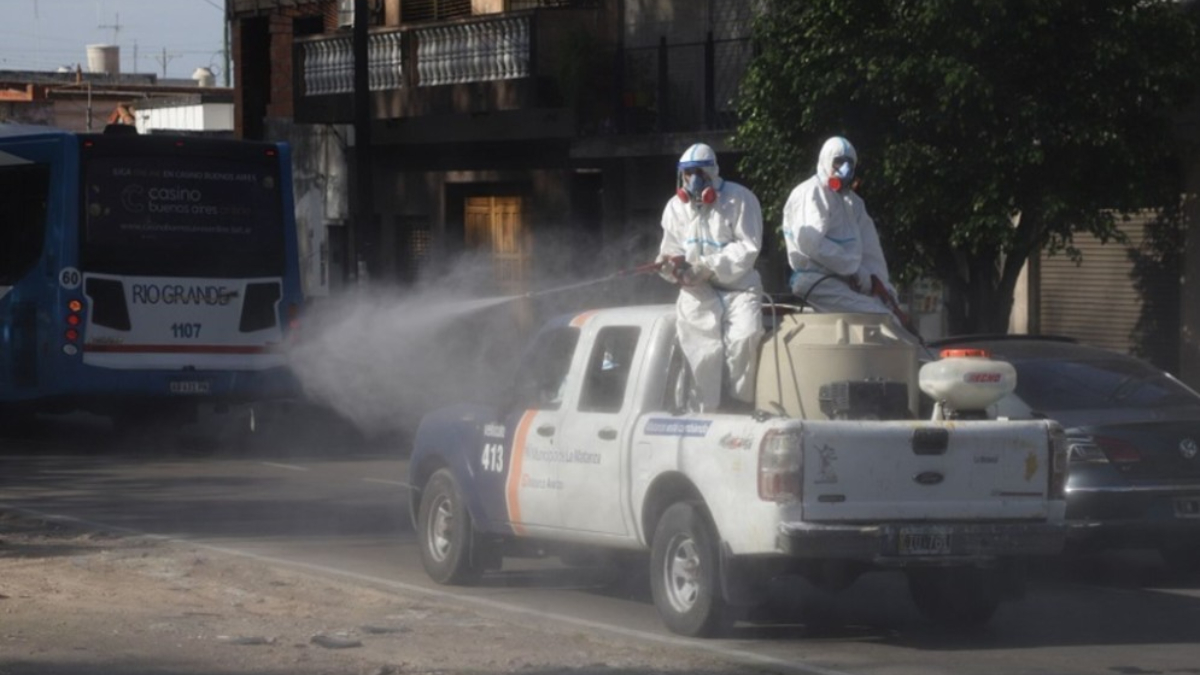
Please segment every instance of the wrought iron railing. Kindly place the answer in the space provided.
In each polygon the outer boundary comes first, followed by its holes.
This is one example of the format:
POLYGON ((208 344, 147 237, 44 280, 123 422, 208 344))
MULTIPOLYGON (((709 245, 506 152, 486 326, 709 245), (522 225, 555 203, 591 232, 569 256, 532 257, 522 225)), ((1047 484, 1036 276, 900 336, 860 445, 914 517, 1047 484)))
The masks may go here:
POLYGON ((751 57, 751 44, 749 38, 716 40, 711 37, 701 43, 669 44, 664 40, 656 47, 625 48, 621 61, 624 70, 618 129, 626 133, 668 132, 725 129, 736 126, 736 98, 751 57))

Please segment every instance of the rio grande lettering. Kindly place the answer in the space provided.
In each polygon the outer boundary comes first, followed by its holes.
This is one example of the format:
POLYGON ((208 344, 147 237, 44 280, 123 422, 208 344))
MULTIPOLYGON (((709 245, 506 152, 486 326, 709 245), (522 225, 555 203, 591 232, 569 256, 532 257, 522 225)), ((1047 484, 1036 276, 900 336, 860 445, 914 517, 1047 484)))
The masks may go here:
POLYGON ((230 290, 223 286, 208 286, 173 284, 132 284, 132 300, 133 304, 154 305, 227 305, 232 298, 237 296, 237 292, 230 290))

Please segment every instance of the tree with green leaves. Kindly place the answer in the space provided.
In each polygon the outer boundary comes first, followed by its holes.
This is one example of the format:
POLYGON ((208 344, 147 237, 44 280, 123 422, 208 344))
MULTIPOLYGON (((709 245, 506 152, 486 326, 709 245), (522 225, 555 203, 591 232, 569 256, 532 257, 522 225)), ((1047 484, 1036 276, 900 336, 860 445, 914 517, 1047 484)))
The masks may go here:
POLYGON ((1087 231, 1106 241, 1121 236, 1116 226, 1128 213, 1147 208, 1178 214, 1184 149, 1173 129, 1191 101, 1200 72, 1200 32, 1190 3, 1137 0, 764 0, 755 29, 756 53, 742 86, 736 144, 746 152, 739 167, 761 197, 768 221, 777 223, 791 188, 814 172, 819 144, 829 136, 844 135, 858 148, 860 188, 880 232, 894 276, 910 280, 919 275, 940 279, 948 289, 950 332, 1005 332, 1018 276, 1028 258, 1040 250, 1072 253, 1072 234, 1087 231))

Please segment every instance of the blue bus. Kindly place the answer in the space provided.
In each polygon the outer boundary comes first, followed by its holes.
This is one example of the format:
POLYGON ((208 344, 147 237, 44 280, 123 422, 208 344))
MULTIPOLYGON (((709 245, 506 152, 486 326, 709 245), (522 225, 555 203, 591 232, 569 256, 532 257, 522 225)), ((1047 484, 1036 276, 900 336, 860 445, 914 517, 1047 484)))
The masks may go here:
POLYGON ((193 136, 138 135, 132 127, 110 127, 103 133, 78 133, 46 127, 0 125, 0 411, 41 412, 87 411, 121 420, 196 411, 201 403, 219 406, 298 395, 283 349, 302 306, 289 146, 282 144, 193 136))

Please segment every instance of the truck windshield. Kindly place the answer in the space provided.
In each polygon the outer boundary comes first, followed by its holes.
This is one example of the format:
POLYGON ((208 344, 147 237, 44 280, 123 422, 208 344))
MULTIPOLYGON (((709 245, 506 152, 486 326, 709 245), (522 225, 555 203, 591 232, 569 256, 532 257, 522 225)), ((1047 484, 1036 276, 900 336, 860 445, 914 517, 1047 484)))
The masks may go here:
POLYGON ((561 406, 568 371, 579 337, 579 329, 572 327, 559 327, 541 332, 534 340, 525 354, 518 372, 516 391, 518 409, 531 409, 554 410, 561 406))

